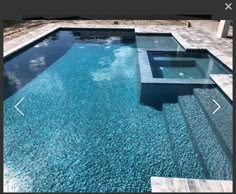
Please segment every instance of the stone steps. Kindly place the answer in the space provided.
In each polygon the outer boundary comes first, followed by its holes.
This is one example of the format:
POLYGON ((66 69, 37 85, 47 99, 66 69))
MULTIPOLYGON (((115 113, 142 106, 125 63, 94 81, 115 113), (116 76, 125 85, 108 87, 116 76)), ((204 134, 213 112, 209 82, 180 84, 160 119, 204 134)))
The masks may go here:
POLYGON ((194 89, 194 94, 199 103, 204 111, 205 114, 208 119, 209 122, 217 135, 218 138, 230 158, 232 158, 233 148, 232 135, 233 121, 232 117, 233 113, 232 106, 228 100, 215 88, 207 88, 203 89, 194 89), (213 99, 222 107, 214 114, 213 113, 217 106, 214 104, 213 99))
POLYGON ((205 178, 209 177, 207 170, 198 154, 198 150, 196 150, 194 144, 193 146, 192 138, 189 133, 189 131, 186 125, 182 112, 178 103, 172 103, 174 104, 168 103, 170 104, 163 104, 163 111, 166 120, 168 133, 169 133, 170 141, 172 143, 173 151, 174 158, 176 158, 179 176, 179 177, 198 178, 205 178))
POLYGON ((185 118, 185 120, 189 130, 189 132, 195 140, 195 145, 199 151, 199 154, 204 162, 209 173, 210 177, 213 177, 217 179, 232 179, 232 162, 228 159, 227 155, 217 137, 209 122, 209 121, 197 100, 193 95, 187 95, 185 96, 181 96, 178 98, 181 109, 185 118))

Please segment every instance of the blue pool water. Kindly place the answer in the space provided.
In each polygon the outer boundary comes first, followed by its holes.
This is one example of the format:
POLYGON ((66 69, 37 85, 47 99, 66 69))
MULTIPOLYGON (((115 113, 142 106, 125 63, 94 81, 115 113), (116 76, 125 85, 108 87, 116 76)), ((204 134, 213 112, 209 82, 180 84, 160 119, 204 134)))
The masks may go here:
POLYGON ((148 33, 143 35, 140 34, 136 36, 136 43, 138 47, 139 48, 147 50, 166 51, 183 51, 185 50, 176 40, 171 34, 161 34, 157 35, 148 33))
POLYGON ((231 73, 223 64, 212 56, 206 51, 190 52, 192 51, 184 51, 154 52, 149 52, 149 58, 152 71, 153 77, 158 78, 163 78, 198 79, 209 79, 211 74, 226 74, 231 73))
MULTIPOLYGON (((48 37, 17 56, 6 61, 4 65, 5 73, 4 128, 4 190, 9 191, 56 192, 142 192, 151 190, 150 176, 198 178, 223 179, 232 179, 231 139, 232 124, 223 129, 225 118, 221 123, 217 120, 212 119, 212 123, 209 122, 208 112, 204 110, 202 104, 210 113, 211 103, 211 98, 206 98, 210 91, 214 97, 220 100, 228 118, 227 122, 232 121, 232 105, 217 88, 201 88, 195 89, 193 94, 180 96, 178 102, 163 103, 163 110, 158 110, 153 107, 140 104, 140 86, 135 42, 129 43, 109 41, 110 39, 88 41, 82 40, 70 31, 60 31, 56 33, 57 38, 48 37), (24 101, 18 106, 25 116, 23 117, 14 109, 14 105, 24 97, 24 101), (12 86, 12 91, 7 89, 12 86), (24 67, 20 67, 23 63, 24 67)), ((221 117, 222 112, 218 112, 216 116, 221 117)))

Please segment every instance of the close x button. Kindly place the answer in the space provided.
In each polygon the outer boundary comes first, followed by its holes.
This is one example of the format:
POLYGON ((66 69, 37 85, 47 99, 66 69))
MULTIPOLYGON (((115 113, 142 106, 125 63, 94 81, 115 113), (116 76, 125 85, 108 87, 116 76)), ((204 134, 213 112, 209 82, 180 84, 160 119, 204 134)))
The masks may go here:
POLYGON ((232 10, 232 3, 225 3, 225 10, 232 10))

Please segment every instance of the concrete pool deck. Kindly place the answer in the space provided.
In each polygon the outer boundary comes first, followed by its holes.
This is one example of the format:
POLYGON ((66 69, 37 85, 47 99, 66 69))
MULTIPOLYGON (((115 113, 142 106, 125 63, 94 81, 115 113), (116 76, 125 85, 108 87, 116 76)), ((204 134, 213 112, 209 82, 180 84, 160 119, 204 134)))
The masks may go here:
MULTIPOLYGON (((171 33, 177 40, 185 49, 206 49, 210 52, 226 65, 231 71, 233 68, 232 56, 233 42, 232 38, 218 38, 216 35, 216 31, 210 28, 204 27, 200 27, 172 26, 170 25, 166 26, 162 25, 158 26, 154 25, 145 25, 145 27, 142 25, 103 25, 95 24, 97 25, 87 24, 70 24, 63 22, 59 23, 53 24, 48 24, 42 27, 35 29, 31 32, 8 41, 4 42, 4 57, 8 56, 9 54, 13 53, 44 36, 53 31, 59 28, 89 28, 93 29, 100 28, 104 29, 108 28, 117 29, 133 29, 137 33, 171 33)), ((232 81, 227 81, 226 85, 224 79, 232 80, 232 74, 222 76, 221 74, 211 76, 213 80, 230 99, 233 100, 232 81)), ((232 28, 229 33, 232 34, 232 28)))

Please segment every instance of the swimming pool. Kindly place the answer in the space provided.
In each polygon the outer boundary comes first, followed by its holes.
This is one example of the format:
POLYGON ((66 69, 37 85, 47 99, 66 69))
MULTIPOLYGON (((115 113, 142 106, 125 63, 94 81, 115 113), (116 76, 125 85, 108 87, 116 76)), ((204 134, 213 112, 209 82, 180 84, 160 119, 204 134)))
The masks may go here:
POLYGON ((112 32, 105 37, 99 38, 88 36, 82 40, 80 30, 59 30, 4 61, 4 191, 39 192, 146 192, 151 190, 150 181, 151 176, 221 179, 232 179, 231 137, 232 129, 232 105, 216 87, 206 88, 196 88, 192 94, 178 96, 178 101, 171 101, 161 104, 162 109, 158 110, 153 104, 147 105, 140 103, 140 81, 135 40, 123 38, 117 34, 113 37, 112 32), (215 117, 209 120, 212 107, 210 103, 212 95, 221 102, 225 112, 218 112, 217 117, 226 118, 220 120, 215 117), (14 105, 23 97, 24 101, 18 106, 24 114, 24 118, 14 109, 14 105), (226 123, 227 127, 222 131, 226 123))

